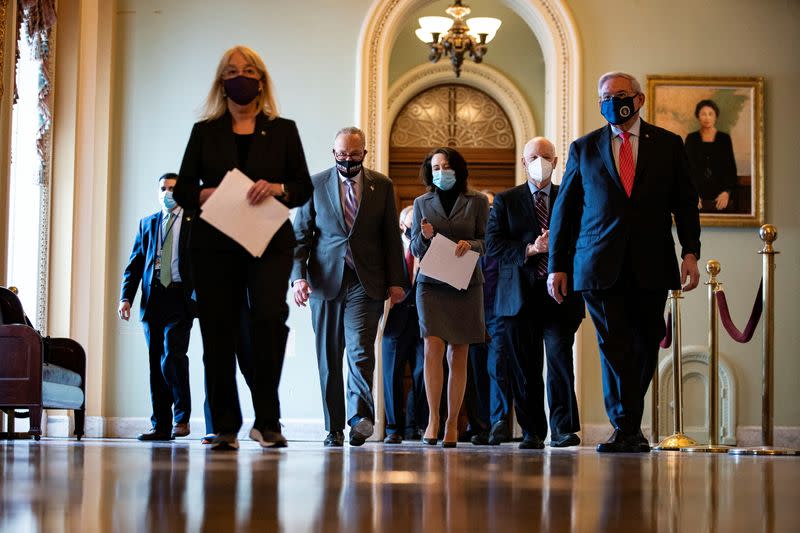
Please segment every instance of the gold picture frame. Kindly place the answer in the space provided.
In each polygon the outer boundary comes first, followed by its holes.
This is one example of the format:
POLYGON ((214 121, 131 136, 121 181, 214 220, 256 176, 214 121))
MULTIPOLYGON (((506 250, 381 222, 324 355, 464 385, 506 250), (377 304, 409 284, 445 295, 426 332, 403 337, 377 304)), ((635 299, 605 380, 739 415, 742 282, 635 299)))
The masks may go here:
POLYGON ((711 226, 757 227, 764 224, 765 216, 764 140, 764 77, 715 77, 647 75, 647 109, 649 122, 678 134, 686 144, 694 181, 699 193, 698 202, 701 207, 701 224, 711 226), (706 130, 701 130, 701 123, 696 113, 713 113, 713 119, 705 119, 706 130), (701 137, 701 131, 710 131, 714 141, 701 137), (735 161, 735 178, 723 168, 729 168, 735 161), (713 120, 712 127, 708 127, 709 120, 713 120), (733 162, 729 154, 731 146, 733 162), (706 104, 709 99, 714 105, 706 104))

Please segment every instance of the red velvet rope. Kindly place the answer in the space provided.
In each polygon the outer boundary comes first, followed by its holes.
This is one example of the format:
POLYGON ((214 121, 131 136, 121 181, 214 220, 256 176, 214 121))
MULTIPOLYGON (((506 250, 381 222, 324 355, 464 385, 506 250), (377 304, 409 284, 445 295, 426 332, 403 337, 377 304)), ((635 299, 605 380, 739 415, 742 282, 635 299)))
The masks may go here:
POLYGON ((762 295, 763 291, 763 278, 760 283, 756 298, 752 310, 751 315, 743 331, 739 331, 734 324, 730 316, 725 294, 722 290, 716 292, 716 296, 721 322, 732 339, 742 344, 750 341, 754 333, 756 327, 760 319, 763 307, 762 295))
POLYGON ((672 342, 672 316, 671 311, 669 311, 665 323, 665 335, 663 339, 659 343, 661 348, 666 349, 670 347, 672 342))

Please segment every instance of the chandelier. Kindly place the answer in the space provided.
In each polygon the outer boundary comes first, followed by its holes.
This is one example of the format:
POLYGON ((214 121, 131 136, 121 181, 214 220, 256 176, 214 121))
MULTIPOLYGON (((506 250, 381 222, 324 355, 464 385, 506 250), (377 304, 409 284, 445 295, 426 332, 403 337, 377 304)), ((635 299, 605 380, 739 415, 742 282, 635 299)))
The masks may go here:
POLYGON ((429 60, 434 64, 444 55, 449 55, 457 77, 460 77, 461 67, 466 53, 477 63, 481 62, 488 49, 487 45, 494 37, 501 24, 501 20, 489 17, 475 17, 463 20, 472 10, 467 6, 462 4, 461 0, 456 0, 454 4, 446 9, 446 13, 452 17, 429 16, 419 18, 420 27, 415 32, 417 37, 429 46, 429 60))

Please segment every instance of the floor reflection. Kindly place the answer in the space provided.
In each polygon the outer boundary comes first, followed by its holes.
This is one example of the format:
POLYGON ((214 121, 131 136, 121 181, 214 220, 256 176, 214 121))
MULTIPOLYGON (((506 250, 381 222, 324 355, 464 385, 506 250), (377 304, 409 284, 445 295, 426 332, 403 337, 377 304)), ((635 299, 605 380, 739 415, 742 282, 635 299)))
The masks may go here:
POLYGON ((0 530, 5 531, 332 531, 445 531, 662 532, 795 531, 800 515, 795 489, 800 478, 800 460, 793 458, 698 456, 671 452, 623 456, 600 456, 590 449, 547 452, 522 452, 513 447, 481 448, 465 446, 452 450, 411 445, 388 447, 373 443, 358 449, 328 450, 315 443, 292 443, 287 450, 265 450, 246 442, 238 453, 213 453, 195 441, 148 445, 132 441, 75 441, 45 439, 40 442, 0 442, 0 530))

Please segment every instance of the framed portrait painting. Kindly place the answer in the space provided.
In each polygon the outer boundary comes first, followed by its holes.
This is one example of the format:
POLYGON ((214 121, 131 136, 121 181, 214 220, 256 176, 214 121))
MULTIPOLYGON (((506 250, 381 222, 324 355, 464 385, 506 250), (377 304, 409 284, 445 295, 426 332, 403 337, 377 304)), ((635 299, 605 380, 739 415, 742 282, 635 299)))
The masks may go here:
POLYGON ((765 209, 763 146, 764 119, 763 106, 764 80, 760 77, 703 77, 650 75, 647 79, 648 116, 651 122, 675 133, 684 139, 693 182, 697 191, 702 224, 714 226, 759 226, 764 223, 765 209))

